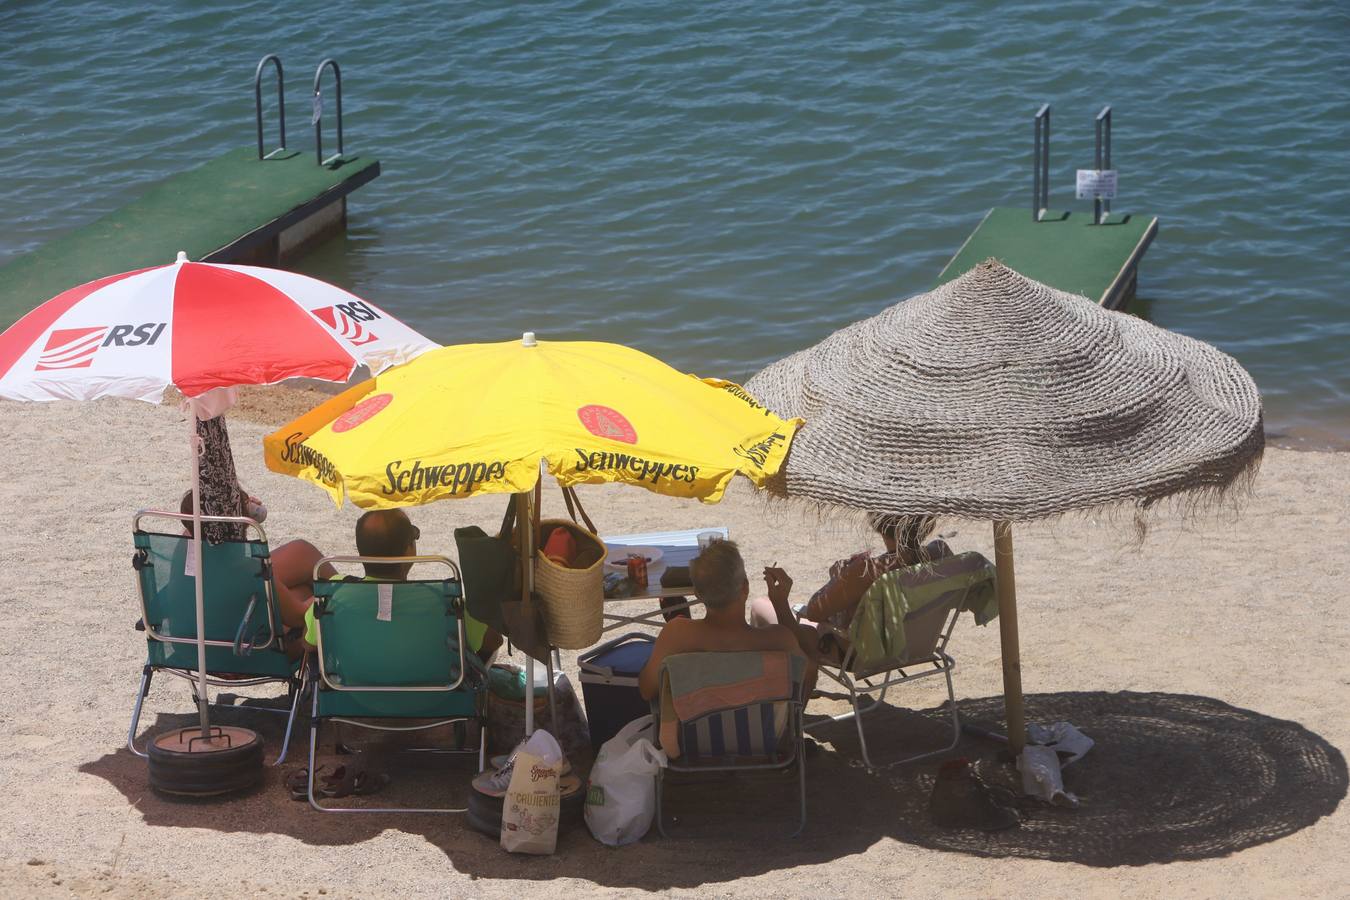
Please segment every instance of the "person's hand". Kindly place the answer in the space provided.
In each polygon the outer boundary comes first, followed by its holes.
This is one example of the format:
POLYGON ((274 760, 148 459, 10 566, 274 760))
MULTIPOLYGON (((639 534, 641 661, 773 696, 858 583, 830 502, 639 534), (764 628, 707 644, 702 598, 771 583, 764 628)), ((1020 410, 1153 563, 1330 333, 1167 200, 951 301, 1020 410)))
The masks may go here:
POLYGON ((793 581, 783 569, 775 567, 765 567, 764 576, 770 601, 774 603, 786 602, 792 586, 793 581))

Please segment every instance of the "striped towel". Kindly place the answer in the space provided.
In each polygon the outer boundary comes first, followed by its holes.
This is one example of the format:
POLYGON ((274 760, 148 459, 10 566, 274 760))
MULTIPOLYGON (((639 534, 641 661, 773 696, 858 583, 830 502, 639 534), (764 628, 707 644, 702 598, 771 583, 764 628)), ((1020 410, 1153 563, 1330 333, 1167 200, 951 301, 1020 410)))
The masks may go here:
POLYGON ((691 652, 668 657, 663 664, 659 708, 660 740, 669 757, 678 758, 684 753, 693 756, 770 756, 787 722, 787 701, 794 697, 794 675, 799 681, 801 665, 793 666, 793 657, 782 651, 691 652))

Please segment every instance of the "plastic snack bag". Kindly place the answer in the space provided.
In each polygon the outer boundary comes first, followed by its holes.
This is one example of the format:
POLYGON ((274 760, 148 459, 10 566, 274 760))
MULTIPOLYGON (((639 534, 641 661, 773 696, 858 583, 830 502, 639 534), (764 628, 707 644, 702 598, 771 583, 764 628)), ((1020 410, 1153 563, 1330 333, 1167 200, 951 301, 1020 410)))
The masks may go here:
POLYGON ((556 739, 547 731, 537 730, 516 749, 512 775, 503 803, 500 843, 503 849, 512 852, 545 855, 555 852, 560 810, 559 778, 563 755, 556 739))
POLYGON ((606 845, 619 846, 640 840, 650 828, 655 814, 656 773, 667 764, 666 753, 653 745, 653 718, 648 715, 639 718, 625 726, 601 747, 592 769, 585 807, 585 820, 595 838, 606 845))

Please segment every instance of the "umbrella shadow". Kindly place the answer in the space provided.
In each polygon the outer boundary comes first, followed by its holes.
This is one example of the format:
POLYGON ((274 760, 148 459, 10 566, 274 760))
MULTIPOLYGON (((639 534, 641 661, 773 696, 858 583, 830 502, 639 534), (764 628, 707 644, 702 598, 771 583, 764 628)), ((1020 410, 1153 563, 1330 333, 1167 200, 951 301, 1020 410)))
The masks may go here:
MULTIPOLYGON (((1022 810, 1026 818, 1020 828, 991 834, 937 828, 925 813, 937 766, 896 767, 883 776, 898 799, 896 840, 924 847, 979 856, 1040 859, 1103 867, 1163 863, 1221 857, 1293 834, 1334 811, 1348 791, 1347 764, 1340 750, 1298 723, 1277 719, 1202 696, 1162 693, 1069 692, 1026 696, 1028 721, 1073 723, 1097 743, 1085 757, 1063 770, 1064 784, 1082 803, 1077 809, 1059 808, 1026 798, 1022 810)), ((867 716, 868 748, 920 751, 910 735, 941 723, 943 709, 915 713, 886 706, 867 716)), ((965 735, 953 755, 968 756, 986 781, 1020 789, 1020 776, 999 744, 965 735)), ((1002 733, 1003 700, 998 696, 960 702, 963 720, 1002 733)), ((832 723, 813 732, 847 754, 857 754, 857 737, 851 723, 832 723)))
MULTIPOLYGON (((940 759, 869 774, 858 760, 856 735, 850 723, 831 723, 812 730, 823 746, 807 760, 808 823, 802 838, 789 840, 796 816, 796 781, 794 773, 668 781, 665 795, 669 840, 655 836, 618 850, 601 846, 579 825, 560 834, 555 856, 523 857, 502 853, 494 839, 470 830, 463 816, 324 816, 287 797, 284 774, 304 765, 307 731, 301 721, 287 765, 268 769, 263 786, 243 797, 197 801, 167 798, 148 790, 144 762, 123 748, 79 767, 116 786, 150 826, 212 828, 226 832, 283 834, 318 847, 356 846, 390 828, 417 835, 442 850, 455 869, 474 878, 543 880, 570 877, 607 887, 653 890, 716 884, 790 867, 831 862, 860 853, 885 838, 935 850, 985 857, 1033 858, 1098 866, 1136 865, 1220 857, 1291 834, 1332 813, 1347 792, 1347 764, 1338 749, 1300 725, 1196 695, 1093 692, 1029 695, 1026 702, 1033 721, 1072 721, 1098 743, 1086 757, 1065 770, 1065 786, 1083 799, 1080 809, 1060 809, 1027 802, 1022 827, 992 834, 939 829, 928 821, 927 801, 940 759)), ((392 787, 372 802, 416 805, 463 802, 471 769, 414 761, 400 753, 392 787)), ((910 711, 886 706, 867 716, 869 745, 880 754, 941 745, 945 710, 910 711)), ((966 737, 953 753, 971 758, 986 780, 1016 784, 1017 773, 990 741, 966 737)), ((282 718, 236 708, 220 712, 219 720, 258 728, 271 748, 280 746, 282 718)), ((965 719, 996 727, 1002 710, 1001 696, 961 702, 965 719)), ((192 723, 193 716, 164 714, 151 731, 192 723)))

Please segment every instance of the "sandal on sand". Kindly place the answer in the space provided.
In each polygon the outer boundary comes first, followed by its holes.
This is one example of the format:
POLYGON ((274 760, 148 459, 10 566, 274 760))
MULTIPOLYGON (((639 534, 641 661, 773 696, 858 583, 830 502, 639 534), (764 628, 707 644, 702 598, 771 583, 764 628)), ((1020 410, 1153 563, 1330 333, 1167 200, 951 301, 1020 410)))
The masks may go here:
MULTIPOLYGON (((287 777, 285 783, 292 800, 301 801, 308 800, 308 769, 302 768, 290 773, 287 777)), ((327 766, 320 766, 315 770, 316 779, 326 770, 327 766)))
POLYGON ((387 773, 373 771, 353 765, 338 766, 332 775, 322 777, 323 787, 320 793, 325 798, 340 798, 354 795, 359 796, 374 794, 389 784, 391 780, 387 773))

